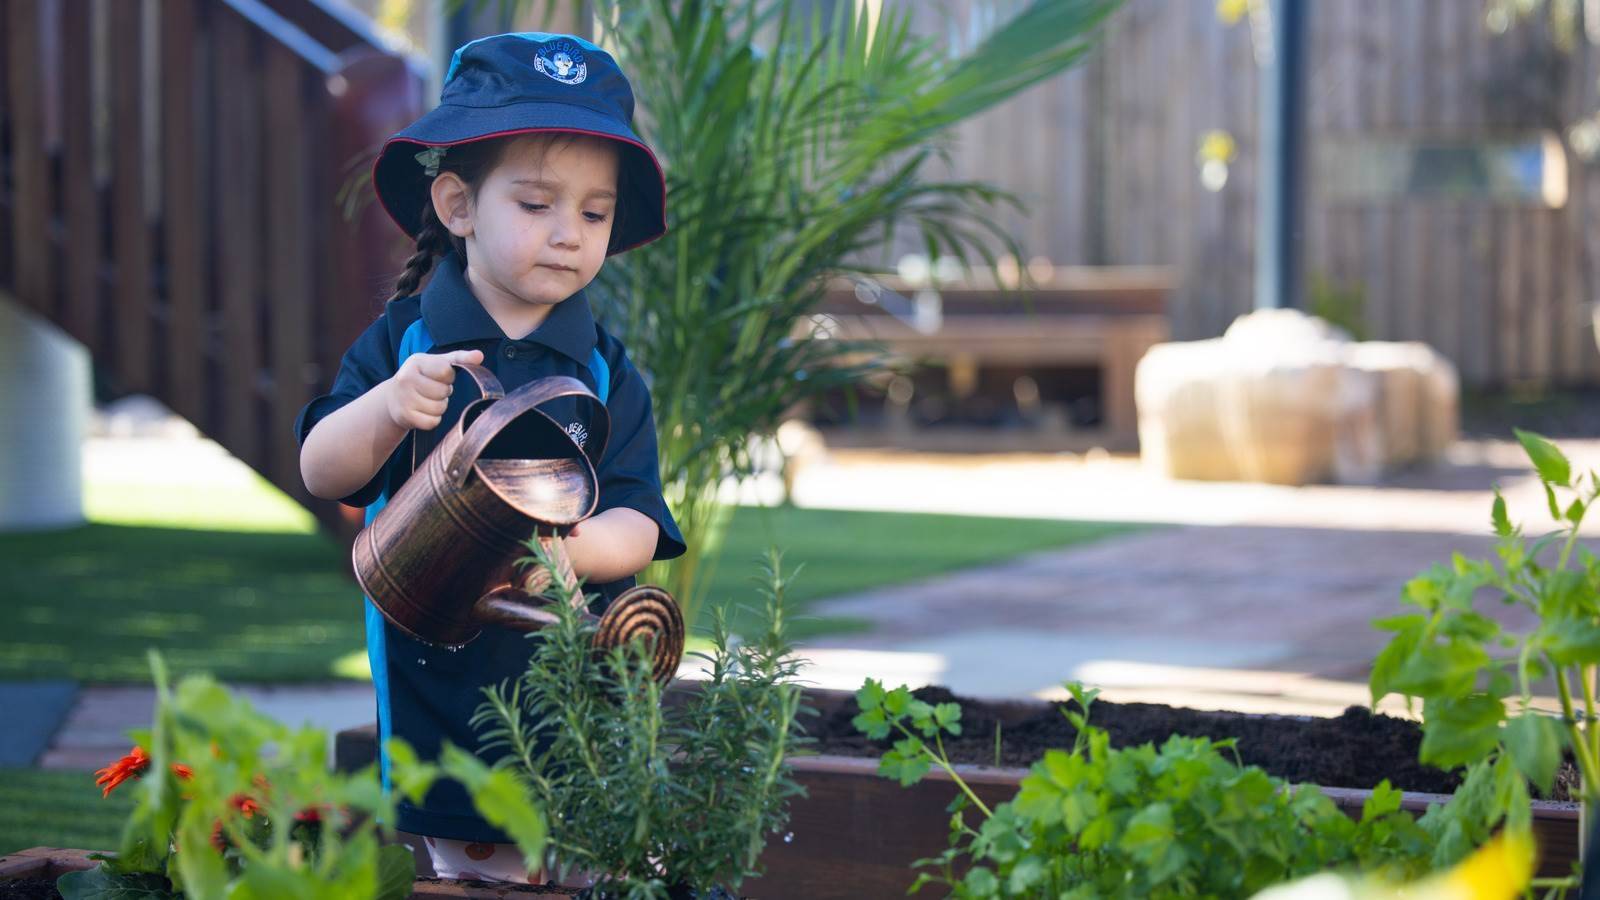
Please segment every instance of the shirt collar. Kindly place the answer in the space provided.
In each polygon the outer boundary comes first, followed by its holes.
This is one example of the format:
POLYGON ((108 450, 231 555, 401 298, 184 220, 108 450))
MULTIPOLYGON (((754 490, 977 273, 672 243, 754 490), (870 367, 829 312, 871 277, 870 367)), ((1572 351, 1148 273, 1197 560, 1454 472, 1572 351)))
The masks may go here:
MULTIPOLYGON (((471 292, 458 256, 451 252, 437 259, 432 276, 421 294, 421 316, 437 347, 482 340, 506 340, 507 336, 471 292)), ((544 345, 586 365, 597 343, 595 319, 582 289, 554 306, 543 322, 523 339, 544 345)))

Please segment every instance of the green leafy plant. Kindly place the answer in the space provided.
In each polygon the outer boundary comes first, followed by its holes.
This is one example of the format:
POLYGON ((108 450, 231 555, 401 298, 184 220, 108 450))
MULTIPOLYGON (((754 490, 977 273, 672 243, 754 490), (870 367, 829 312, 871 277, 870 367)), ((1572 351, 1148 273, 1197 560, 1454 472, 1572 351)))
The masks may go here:
MULTIPOLYGON (((334 773, 328 768, 326 732, 312 728, 291 729, 260 713, 207 676, 188 676, 170 690, 164 662, 155 652, 150 653, 158 700, 152 729, 133 732, 134 752, 98 773, 107 792, 134 778, 138 795, 116 855, 100 855, 98 868, 62 875, 56 887, 67 900, 186 897, 191 898, 403 898, 410 895, 415 872, 413 855, 404 845, 380 843, 379 821, 393 821, 394 797, 382 791, 375 765, 353 774, 334 773)), ((461 779, 485 816, 514 834, 523 850, 536 858, 543 850, 543 822, 512 772, 494 772, 458 748, 446 746, 440 765, 420 765, 403 741, 391 740, 392 770, 403 791, 418 799, 443 774, 461 779)))
MULTIPOLYGON (((1504 497, 1496 490, 1490 519, 1497 538, 1496 560, 1473 560, 1456 553, 1449 565, 1437 564, 1404 586, 1403 601, 1419 611, 1377 620, 1373 625, 1394 634, 1374 662, 1369 683, 1374 704, 1391 693, 1422 702, 1422 761, 1447 769, 1490 761, 1500 770, 1508 766, 1545 794, 1552 792, 1562 759, 1570 753, 1582 775, 1582 801, 1591 805, 1600 797, 1600 730, 1594 729, 1596 665, 1600 663, 1600 559, 1577 540, 1586 513, 1600 495, 1600 480, 1593 471, 1579 475, 1556 445, 1536 433, 1515 432, 1541 481, 1555 529, 1530 542, 1520 525, 1512 524, 1504 497), (1538 623, 1526 632, 1511 631, 1474 608, 1484 593, 1535 613, 1538 623), (1549 679, 1560 697, 1559 715, 1533 708, 1533 684, 1549 679)), ((1484 810, 1493 820, 1510 816, 1520 823, 1528 817, 1529 794, 1525 786, 1499 790, 1504 803, 1484 810)))
MULTIPOLYGON (((650 646, 641 640, 597 656, 590 646, 593 629, 571 607, 575 595, 552 576, 551 607, 558 621, 541 632, 527 670, 519 680, 484 689, 488 698, 472 719, 488 749, 505 749, 504 764, 525 780, 538 806, 551 810, 548 866, 562 871, 575 867, 598 874, 597 890, 610 897, 653 898, 737 888, 744 878, 758 873, 757 860, 768 838, 786 827, 788 799, 802 790, 792 778, 785 758, 806 742, 798 726, 802 695, 794 679, 799 663, 784 635, 783 595, 793 576, 785 576, 775 550, 766 559, 764 631, 754 640, 734 645, 719 608, 713 614, 711 654, 690 653, 706 661, 706 681, 669 699, 651 675, 650 646)), ((549 567, 554 563, 535 540, 523 562, 549 567)))
MULTIPOLYGON (((881 366, 872 348, 838 340, 812 320, 831 279, 882 272, 897 229, 918 234, 928 257, 982 258, 992 265, 1003 252, 1027 259, 996 214, 1020 202, 986 183, 934 177, 927 164, 946 154, 953 127, 1081 61, 1117 0, 1036 0, 970 47, 953 47, 912 30, 910 4, 887 4, 873 17, 861 3, 839 2, 828 19, 798 0, 650 0, 638 3, 598 0, 592 6, 599 44, 615 54, 638 94, 637 130, 664 161, 669 195, 669 231, 662 240, 608 260, 597 281, 597 308, 651 377, 662 483, 689 548, 684 556, 646 575, 678 597, 692 624, 727 520, 716 494, 723 479, 751 473, 750 439, 772 433, 795 404, 853 384, 881 366)), ((560 0, 520 0, 518 10, 557 6, 560 0)))
POLYGON ((916 865, 933 869, 919 874, 912 891, 930 883, 943 885, 954 897, 1237 897, 1327 867, 1357 867, 1399 877, 1424 872, 1437 838, 1400 808, 1401 795, 1384 781, 1371 795, 1358 822, 1350 819, 1313 785, 1292 788, 1227 754, 1234 742, 1174 736, 1162 744, 1112 750, 1107 732, 1088 724, 1095 691, 1067 684, 1078 709, 1062 710, 1078 732, 1071 750, 1049 750, 1031 769, 1012 800, 989 809, 948 761, 941 735, 960 733, 960 709, 956 703, 927 704, 902 687, 889 691, 870 678, 858 692, 856 727, 875 740, 900 735, 880 761, 880 772, 909 786, 937 765, 949 775, 961 792, 952 806, 949 849, 916 865), (983 816, 975 829, 965 819, 970 806, 983 816))

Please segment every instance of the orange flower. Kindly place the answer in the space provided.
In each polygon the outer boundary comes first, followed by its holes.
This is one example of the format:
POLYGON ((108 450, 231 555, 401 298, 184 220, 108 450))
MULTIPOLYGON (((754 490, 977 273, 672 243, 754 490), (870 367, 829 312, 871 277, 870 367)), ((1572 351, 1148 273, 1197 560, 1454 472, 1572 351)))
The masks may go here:
POLYGON ((103 786, 103 797, 108 797, 111 791, 126 780, 140 776, 149 766, 149 757, 141 747, 134 746, 129 753, 111 765, 96 771, 96 786, 103 786))
POLYGON ((190 780, 193 776, 193 770, 189 767, 180 763, 171 763, 171 770, 175 776, 182 780, 190 780))

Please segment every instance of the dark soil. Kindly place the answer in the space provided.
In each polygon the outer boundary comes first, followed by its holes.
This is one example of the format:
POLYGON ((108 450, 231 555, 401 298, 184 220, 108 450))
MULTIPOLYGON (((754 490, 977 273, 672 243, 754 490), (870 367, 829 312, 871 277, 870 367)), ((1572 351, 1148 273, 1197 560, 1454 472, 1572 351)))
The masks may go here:
MULTIPOLYGON (((602 895, 595 894, 593 888, 564 887, 552 884, 542 885, 523 885, 500 882, 487 882, 471 880, 446 880, 430 877, 418 877, 415 882, 419 891, 424 884, 447 884, 494 890, 500 896, 514 896, 518 894, 569 895, 581 900, 603 900, 602 895)), ((739 900, 736 896, 718 887, 702 897, 696 896, 692 890, 674 888, 668 894, 676 900, 681 897, 685 900, 739 900)), ((6 897, 0 894, 0 900, 6 897)))
POLYGON ((0 900, 58 900, 61 896, 55 887, 54 879, 44 878, 24 878, 9 880, 0 880, 0 900))
MULTIPOLYGON (((1240 760, 1293 783, 1312 783, 1327 787, 1371 789, 1384 779, 1402 790, 1448 794, 1460 783, 1459 776, 1418 763, 1421 732, 1418 724, 1353 706, 1336 718, 1259 715, 1194 710, 1153 704, 1094 702, 1089 721, 1108 732, 1113 747, 1122 748, 1152 742, 1158 745, 1174 734, 1222 740, 1235 737, 1240 760)), ((915 697, 929 703, 956 702, 961 705, 962 735, 944 742, 953 762, 996 766, 995 733, 1001 718, 999 766, 1025 769, 1050 749, 1071 749, 1077 731, 1060 711, 1071 704, 1052 704, 1016 722, 1016 715, 979 700, 957 696, 943 687, 931 686, 913 691, 915 697)), ((892 746, 892 738, 877 743, 860 734, 850 722, 860 712, 852 698, 839 708, 809 721, 807 730, 817 741, 814 752, 850 756, 877 756, 892 746)), ((1577 784, 1577 772, 1569 761, 1563 768, 1552 799, 1569 800, 1567 786, 1577 784)))

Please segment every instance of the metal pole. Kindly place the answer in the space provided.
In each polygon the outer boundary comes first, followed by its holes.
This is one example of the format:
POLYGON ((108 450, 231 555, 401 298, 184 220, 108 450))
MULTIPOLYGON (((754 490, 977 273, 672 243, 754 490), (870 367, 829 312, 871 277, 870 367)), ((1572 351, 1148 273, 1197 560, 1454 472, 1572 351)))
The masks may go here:
POLYGON ((1259 103, 1260 167, 1257 207, 1257 235, 1255 307, 1261 309, 1299 306, 1302 278, 1299 233, 1303 217, 1305 73, 1308 6, 1303 0, 1262 0, 1269 5, 1271 39, 1260 77, 1259 103))

